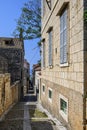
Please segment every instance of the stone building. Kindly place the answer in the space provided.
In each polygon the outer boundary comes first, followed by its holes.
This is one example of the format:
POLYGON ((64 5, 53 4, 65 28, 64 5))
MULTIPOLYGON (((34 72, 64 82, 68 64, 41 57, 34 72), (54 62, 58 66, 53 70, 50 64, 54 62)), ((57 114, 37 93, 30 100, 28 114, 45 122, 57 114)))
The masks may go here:
POLYGON ((59 120, 66 126, 68 130, 86 130, 87 124, 87 109, 86 105, 87 105, 86 101, 87 93, 87 24, 85 21, 84 17, 84 13, 87 8, 87 0, 42 0, 42 55, 41 86, 41 102, 44 107, 55 117, 59 120))
POLYGON ((35 85, 37 93, 39 93, 39 86, 40 80, 39 82, 40 78, 39 76, 41 75, 41 67, 40 66, 36 68, 35 69, 35 85))
POLYGON ((7 73, 8 71, 8 64, 7 59, 3 58, 5 57, 0 56, 0 74, 3 73, 7 73))
POLYGON ((30 65, 26 59, 24 59, 24 93, 26 94, 27 93, 29 89, 29 85, 30 73, 30 65))
POLYGON ((23 40, 22 40, 19 38, 0 38, 0 60, 1 58, 0 63, 0 73, 2 74, 6 73, 10 73, 11 77, 10 75, 11 79, 11 84, 13 84, 17 81, 20 81, 20 93, 22 97, 23 93, 23 71, 24 55, 24 51, 23 40))
POLYGON ((39 79, 40 81, 39 77, 39 73, 41 73, 41 68, 40 64, 35 64, 34 63, 32 72, 32 76, 33 80, 32 78, 33 82, 33 88, 34 86, 33 90, 34 88, 34 92, 36 95, 36 91, 39 91, 39 79))

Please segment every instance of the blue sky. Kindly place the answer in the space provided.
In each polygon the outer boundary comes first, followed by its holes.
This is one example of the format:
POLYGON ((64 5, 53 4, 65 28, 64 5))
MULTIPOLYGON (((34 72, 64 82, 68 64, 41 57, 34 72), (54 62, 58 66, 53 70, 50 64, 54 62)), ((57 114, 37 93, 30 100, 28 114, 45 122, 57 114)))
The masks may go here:
MULTIPOLYGON (((29 0, 0 0, 0 37, 12 37, 12 33, 16 27, 16 19, 18 19, 21 13, 21 8, 23 7, 24 3, 28 1, 29 0)), ((25 49, 25 57, 28 61, 29 62, 30 62, 32 68, 33 63, 34 64, 38 62, 36 61, 40 59, 39 49, 35 47, 37 47, 37 41, 39 40, 30 40, 28 41, 24 41, 25 49)))

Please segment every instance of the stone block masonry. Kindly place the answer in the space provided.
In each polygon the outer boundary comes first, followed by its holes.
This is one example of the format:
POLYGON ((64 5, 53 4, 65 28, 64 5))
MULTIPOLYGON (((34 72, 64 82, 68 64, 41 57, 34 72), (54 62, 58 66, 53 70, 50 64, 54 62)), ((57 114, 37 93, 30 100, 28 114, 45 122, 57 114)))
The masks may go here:
POLYGON ((1 58, 0 67, 0 74, 10 73, 11 82, 10 80, 10 82, 12 86, 15 82, 20 81, 21 86, 20 87, 19 91, 20 99, 23 98, 23 83, 24 69, 23 70, 24 64, 24 44, 22 39, 18 38, 9 38, 3 37, 5 38, 0 38, 0 60, 1 58))
POLYGON ((50 0, 51 4, 51 8, 49 9, 47 2, 43 2, 43 6, 42 8, 44 12, 44 16, 42 13, 42 45, 44 45, 45 50, 41 53, 45 52, 45 55, 42 55, 42 62, 44 58, 45 67, 44 68, 42 63, 41 78, 41 102, 44 107, 48 110, 56 117, 65 125, 66 125, 69 130, 86 130, 87 122, 86 123, 87 117, 87 107, 86 109, 87 101, 87 49, 87 23, 84 23, 84 11, 87 10, 87 0, 56 0, 52 1, 50 0), (63 21, 65 20, 66 22, 63 21), (44 38, 44 43, 43 41, 44 38), (51 49, 51 54, 50 52, 51 49), (50 65, 51 62, 51 67, 50 65))
MULTIPOLYGON (((7 72, 11 74, 11 81, 12 83, 16 81, 21 80, 22 65, 21 63, 22 57, 22 50, 21 49, 7 48, 2 48, 4 49, 0 48, 0 56, 5 57, 3 58, 7 59, 8 67, 7 71, 9 71, 7 72)), ((2 72, 3 74, 3 69, 2 72)))
POLYGON ((7 74, 0 74, 0 119, 2 117, 4 113, 8 110, 11 105, 15 103, 19 100, 18 91, 18 90, 20 86, 19 82, 15 82, 11 87, 10 82, 11 82, 10 78, 10 74, 6 73, 7 74))

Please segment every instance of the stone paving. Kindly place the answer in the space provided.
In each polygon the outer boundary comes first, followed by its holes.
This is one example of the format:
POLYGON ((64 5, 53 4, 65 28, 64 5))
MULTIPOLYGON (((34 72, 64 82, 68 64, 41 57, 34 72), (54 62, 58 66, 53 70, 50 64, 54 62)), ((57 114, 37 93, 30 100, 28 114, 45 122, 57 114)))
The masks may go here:
POLYGON ((23 103, 19 103, 17 104, 5 115, 5 119, 4 120, 0 122, 0 130, 23 130, 23 125, 24 111, 24 104, 23 103))
POLYGON ((20 102, 13 106, 13 108, 5 115, 5 119, 4 120, 0 122, 0 130, 66 130, 66 128, 61 125, 61 123, 56 120, 57 119, 52 118, 52 116, 44 109, 43 108, 36 100, 36 98, 33 99, 35 99, 34 103, 32 99, 32 103, 31 101, 27 101, 25 100, 29 100, 29 96, 28 98, 26 97, 24 101, 26 102, 20 102), (35 115, 35 113, 36 115, 35 110, 38 110, 43 113, 44 112, 47 116, 45 117, 40 115, 40 116, 35 115), (33 113, 31 114, 30 110, 34 110, 32 111, 33 113))
POLYGON ((28 106, 26 105, 24 105, 24 119, 23 126, 23 130, 31 130, 30 119, 29 115, 28 106))

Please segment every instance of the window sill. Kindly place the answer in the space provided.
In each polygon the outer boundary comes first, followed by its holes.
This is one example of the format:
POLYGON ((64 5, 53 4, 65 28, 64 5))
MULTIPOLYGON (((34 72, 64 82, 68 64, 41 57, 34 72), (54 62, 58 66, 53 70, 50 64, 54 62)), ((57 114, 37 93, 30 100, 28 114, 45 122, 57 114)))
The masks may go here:
POLYGON ((44 96, 45 94, 45 92, 41 92, 43 93, 44 96))
POLYGON ((68 122, 68 118, 67 114, 65 114, 61 109, 59 112, 60 114, 66 122, 68 122))
POLYGON ((60 67, 69 67, 69 63, 63 63, 65 64, 60 64, 60 67))
POLYGON ((68 99, 62 95, 60 93, 59 95, 59 112, 63 119, 67 122, 68 122, 68 99), (67 107, 66 112, 65 114, 64 112, 65 111, 61 110, 61 106, 60 99, 62 99, 67 103, 67 107))
POLYGON ((49 102, 52 103, 52 99, 50 98, 48 98, 49 102))

